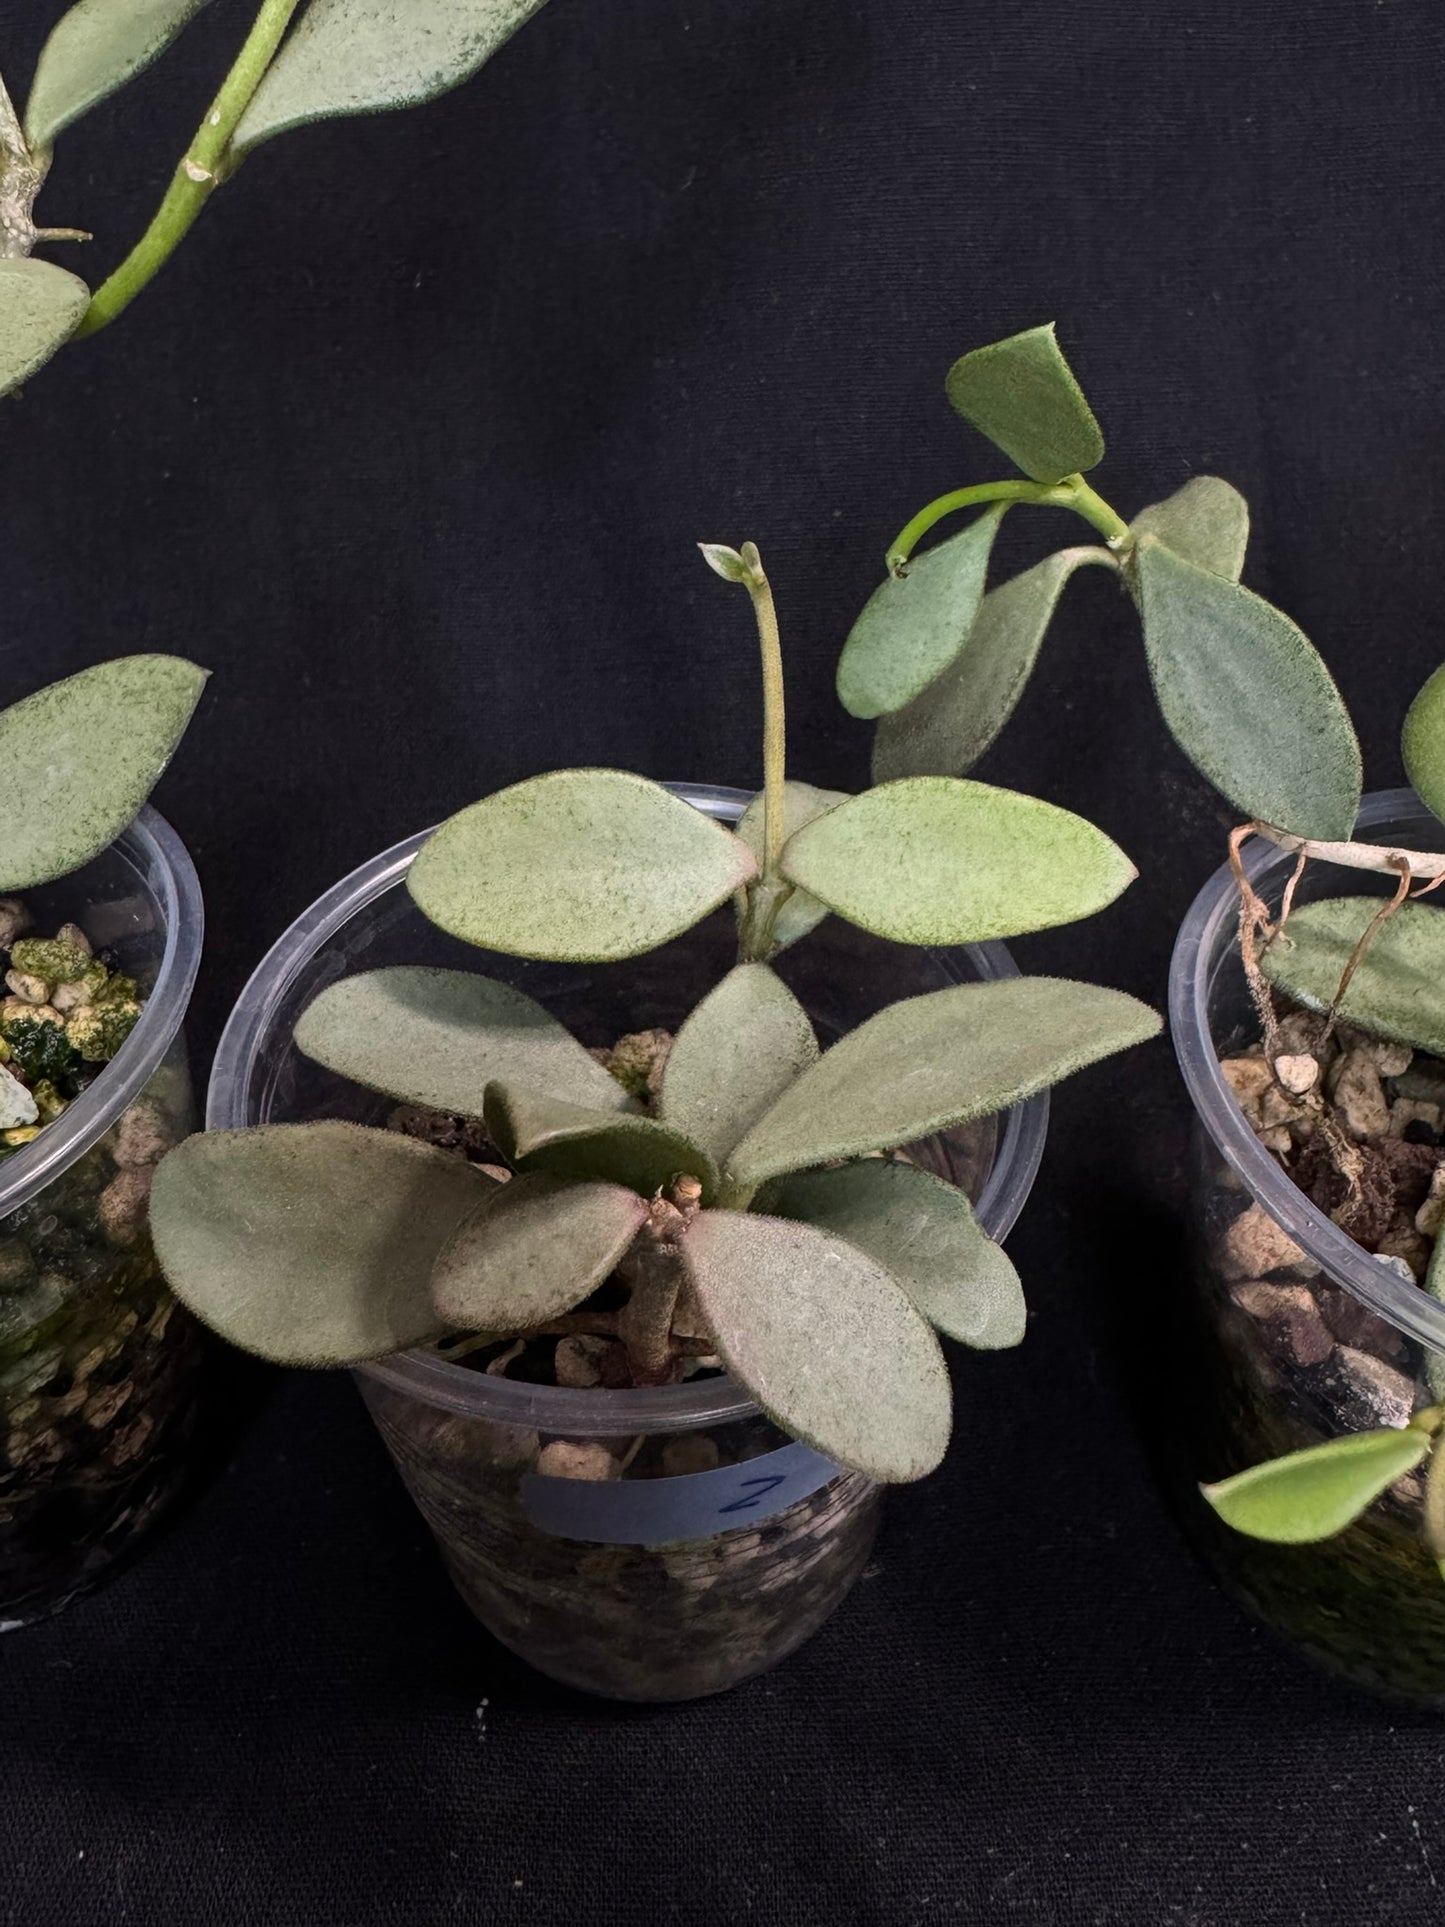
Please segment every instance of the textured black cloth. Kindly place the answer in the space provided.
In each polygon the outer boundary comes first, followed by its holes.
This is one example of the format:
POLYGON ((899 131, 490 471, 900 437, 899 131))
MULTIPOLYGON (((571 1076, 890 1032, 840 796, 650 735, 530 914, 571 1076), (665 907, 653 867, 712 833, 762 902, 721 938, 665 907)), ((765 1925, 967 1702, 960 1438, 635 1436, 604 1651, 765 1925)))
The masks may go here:
MULTIPOLYGON (((254 156, 128 317, 60 358, 1 412, 5 693, 127 650, 179 650, 216 670, 200 719, 157 799, 196 854, 211 925, 193 1036, 203 1055, 263 946, 344 870, 489 788, 559 762, 623 764, 659 776, 757 782, 759 698, 746 608, 701 567, 693 542, 758 540, 777 588, 788 648, 795 774, 844 788, 864 781, 867 735, 833 701, 832 663, 896 528, 931 495, 999 468, 941 399, 944 369, 962 349, 1054 317, 1112 444, 1099 486, 1127 514, 1202 470, 1232 478, 1256 515, 1247 577, 1318 639, 1359 719, 1372 787, 1398 782, 1397 728, 1407 697, 1445 652, 1445 442, 1440 371, 1442 14, 1435 0, 1008 5, 979 0, 554 0, 473 85, 428 109, 289 135, 254 156)), ((836 1619, 785 1668, 714 1702, 639 1712, 574 1699, 503 1656, 463 1613, 348 1382, 238 1370, 220 1384, 211 1482, 125 1577, 0 1651, 0 1921, 26 1927, 490 1924, 893 1927, 1023 1921, 1074 1927, 1366 1927, 1438 1917, 1445 1878, 1441 1724, 1374 1704, 1307 1671, 1218 1594, 1178 1537, 1153 1469, 1172 1422, 1186 1103, 1162 1041, 1060 1090, 1040 1183, 1012 1243, 1034 1312, 1020 1353, 957 1360, 958 1432, 946 1470, 894 1498, 871 1573, 836 1619)), ((1160 1002, 1173 929, 1220 852, 1227 814, 1162 734, 1130 612, 1101 574, 1072 585, 1037 678, 982 773, 1079 808, 1124 843, 1143 877, 1105 916, 1016 946, 1024 966, 1106 979, 1160 1002)), ((94 228, 93 275, 138 234, 247 19, 245 0, 216 0, 165 62, 62 139, 44 215, 94 228)), ((0 62, 18 85, 57 4, 10 0, 0 62)), ((1041 511, 1006 527, 1005 568, 1065 538, 1041 511)))

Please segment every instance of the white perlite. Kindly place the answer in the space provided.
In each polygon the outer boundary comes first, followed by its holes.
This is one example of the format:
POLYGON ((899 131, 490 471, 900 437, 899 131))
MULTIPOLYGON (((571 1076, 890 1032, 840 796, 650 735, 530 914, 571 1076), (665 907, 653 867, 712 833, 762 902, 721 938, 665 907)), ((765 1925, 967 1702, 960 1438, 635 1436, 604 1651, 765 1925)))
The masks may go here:
POLYGON ((39 1115, 37 1103, 29 1089, 5 1067, 0 1066, 0 1129, 11 1129, 37 1123, 39 1115))

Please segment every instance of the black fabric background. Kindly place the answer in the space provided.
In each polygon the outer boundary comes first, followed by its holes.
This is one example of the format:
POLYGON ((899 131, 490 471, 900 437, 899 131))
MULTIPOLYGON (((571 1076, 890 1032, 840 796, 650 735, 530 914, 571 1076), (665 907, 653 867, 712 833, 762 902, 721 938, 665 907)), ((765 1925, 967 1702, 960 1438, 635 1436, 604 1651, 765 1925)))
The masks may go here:
MULTIPOLYGON (((746 610, 700 566, 695 540, 759 541, 777 587, 788 645, 795 773, 842 787, 864 780, 867 735, 834 705, 831 665, 892 533, 920 503, 995 466, 941 399, 942 373, 962 349, 1055 316, 1112 445, 1099 485, 1127 513, 1207 469, 1242 487, 1256 516, 1248 578, 1317 637, 1358 717, 1372 786, 1399 781, 1396 733, 1407 697, 1442 656, 1441 13, 1432 0, 1159 1, 555 0, 472 86, 421 112, 300 132, 257 154, 123 323, 63 355, 3 412, 3 683, 7 695, 124 650, 177 649, 216 670, 200 719, 158 798, 200 866, 211 926, 193 1037, 205 1054, 259 951, 324 887, 377 849, 500 783, 562 761, 620 763, 659 776, 757 782, 759 701, 746 610)), ((17 1927, 450 1922, 906 1927, 1019 1920, 1075 1927, 1357 1927, 1438 1917, 1445 1878, 1441 1724, 1371 1703, 1308 1672, 1219 1596, 1179 1539, 1155 1480, 1155 1435, 1170 1432, 1186 1105, 1163 1042, 1062 1089, 1039 1186, 1012 1241, 1035 1314, 1022 1352, 958 1362, 958 1435, 945 1471, 894 1498, 872 1574, 831 1624, 785 1668, 712 1703, 638 1712, 572 1699, 505 1658, 464 1615, 347 1382, 242 1372, 225 1385, 223 1443, 209 1487, 124 1578, 56 1621, 3 1643, 0 1919, 17 1927)), ((1159 1002, 1174 926, 1220 853, 1225 812, 1162 736, 1129 613, 1102 575, 1076 580, 1029 695, 983 772, 1089 813, 1137 858, 1142 880, 1102 918, 1015 946, 1025 966, 1103 977, 1159 1002)), ((64 139, 43 210, 94 229, 93 273, 138 233, 249 12, 217 0, 164 63, 64 139)), ((21 83, 56 5, 6 0, 0 62, 21 83)), ((1008 566, 1061 539, 1040 513, 1006 533, 1008 566)))

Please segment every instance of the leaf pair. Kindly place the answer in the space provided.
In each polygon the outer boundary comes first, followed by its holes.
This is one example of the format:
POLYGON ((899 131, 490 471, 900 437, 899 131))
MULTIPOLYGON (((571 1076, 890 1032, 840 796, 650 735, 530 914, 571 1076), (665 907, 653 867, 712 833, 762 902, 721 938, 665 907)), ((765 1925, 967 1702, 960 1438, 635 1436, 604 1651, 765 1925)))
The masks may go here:
MULTIPOLYGON (((239 154, 282 131, 323 118, 401 108, 426 101, 466 81, 540 7, 544 0, 310 0, 260 83, 238 127, 233 146, 239 154)), ((47 150, 61 131, 150 65, 204 5, 205 0, 81 0, 61 18, 42 50, 25 115, 26 136, 34 150, 47 150)))
MULTIPOLYGON (((543 4, 543 0, 309 0, 257 87, 230 141, 229 162, 277 134, 325 118, 413 106, 466 81, 543 4)), ((25 139, 35 155, 43 157, 66 128, 149 66, 198 12, 206 0, 80 0, 60 20, 42 49, 24 119, 25 139)), ((91 302, 85 282, 48 262, 26 258, 0 261, 0 396, 10 392, 53 355, 74 332, 91 302)))
MULTIPOLYGON (((1362 773, 1358 745, 1339 692, 1312 644, 1287 617, 1237 582, 1248 532, 1243 498, 1218 478, 1202 477, 1135 518, 1125 573, 1140 608, 1150 673, 1165 722, 1190 761, 1246 816, 1321 841, 1349 836, 1358 806, 1362 773)), ((997 735, 1019 699, 1065 580, 1083 561, 1113 561, 1106 550, 1063 551, 990 595, 982 596, 988 553, 1001 511, 995 508, 962 534, 913 560, 907 577, 877 590, 847 641, 839 667, 839 695, 853 714, 881 716, 874 776, 963 773, 997 735)), ((1037 329, 965 355, 949 374, 949 395, 956 408, 1038 482, 1058 484, 1102 459, 1103 438, 1050 329, 1037 329)), ((1427 734, 1427 704, 1416 733, 1427 734)))
POLYGON ((47 687, 0 713, 0 891, 27 889, 76 870, 107 847, 133 819, 164 770, 189 721, 206 680, 206 672, 179 658, 142 654, 105 663, 47 687))
MULTIPOLYGON (((451 933, 493 951, 572 961, 611 960, 640 953, 676 936, 756 877, 761 826, 757 805, 734 836, 656 784, 616 770, 555 771, 494 794, 455 816, 431 838, 413 864, 408 887, 428 918, 451 933)), ((921 778, 887 784, 854 798, 792 784, 787 788, 782 876, 795 892, 783 905, 774 934, 778 949, 802 935, 830 909, 879 936, 910 943, 962 944, 1044 928, 1087 915, 1113 900, 1137 873, 1112 841, 1074 814, 1017 793, 953 779, 921 778)))

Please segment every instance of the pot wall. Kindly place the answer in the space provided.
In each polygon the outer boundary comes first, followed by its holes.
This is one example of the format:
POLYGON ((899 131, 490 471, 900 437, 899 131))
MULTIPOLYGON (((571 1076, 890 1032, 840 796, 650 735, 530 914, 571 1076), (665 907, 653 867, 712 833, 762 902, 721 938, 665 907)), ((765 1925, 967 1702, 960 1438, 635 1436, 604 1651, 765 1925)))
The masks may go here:
MULTIPOLYGON (((1170 1015, 1176 1050, 1196 1109, 1190 1185, 1191 1235, 1201 1371, 1191 1443, 1193 1478, 1214 1481, 1260 1461, 1346 1433, 1406 1422, 1412 1411, 1445 1397, 1445 1308, 1354 1242, 1302 1193, 1251 1131, 1219 1069, 1219 1060, 1257 1040, 1259 1032, 1238 955, 1236 886, 1225 864, 1200 894, 1181 930, 1172 966, 1170 1015)), ((1422 1486, 1415 1474, 1398 1482, 1346 1532, 1316 1545, 1276 1547, 1226 1529, 1193 1490, 1185 1500, 1191 1530, 1220 1579, 1257 1615, 1309 1657, 1361 1686, 1445 1707, 1445 1583, 1422 1538, 1422 1486)), ((1440 847, 1443 829, 1408 790, 1367 797, 1355 832, 1360 839, 1419 849, 1440 847)), ((1300 902, 1335 894, 1390 893, 1385 879, 1311 863, 1299 891, 1300 902)), ((1277 908, 1294 860, 1255 841, 1246 866, 1257 891, 1277 908)))
MULTIPOLYGON (((414 1351, 358 1373, 367 1404, 468 1605, 495 1636, 548 1674, 593 1692, 633 1699, 678 1699, 719 1690, 784 1658, 835 1609, 862 1570, 878 1522, 879 1489, 786 1439, 725 1376, 628 1393, 525 1386, 414 1351), (561 1479, 538 1469, 538 1453, 552 1441, 586 1447, 580 1461, 610 1474, 605 1480, 561 1479)), ((382 1125, 394 1106, 303 1059, 291 1044, 296 1018, 323 986, 356 971, 400 963, 437 965, 498 975, 536 997, 589 1045, 610 1045, 625 1031, 676 1026, 737 957, 733 913, 726 909, 664 948, 620 965, 565 967, 482 953, 437 931, 410 902, 404 876, 427 831, 366 864, 317 903, 280 939, 241 996, 220 1044, 208 1100, 209 1128, 337 1115, 382 1125)), ((895 999, 968 979, 1018 974, 1003 945, 924 953, 888 944, 832 918, 775 962, 827 1043, 895 999)), ((1048 1101, 1042 1098, 914 1148, 915 1156, 969 1191, 991 1236, 1003 1237, 1023 1206, 1042 1152, 1048 1101)), ((744 792, 675 785, 677 792, 719 820, 735 823, 750 797, 744 792)))
POLYGON ((148 993, 142 1016, 121 1051, 81 1096, 30 1145, 0 1161, 0 1629, 12 1629, 58 1610, 131 1553, 185 1482, 201 1355, 199 1331, 166 1289, 148 1243, 144 1198, 154 1160, 195 1126, 182 1023, 197 969, 203 932, 199 886, 185 850, 163 819, 147 808, 109 851, 72 876, 24 896, 43 930, 73 920, 148 993))

